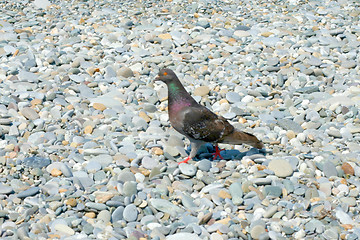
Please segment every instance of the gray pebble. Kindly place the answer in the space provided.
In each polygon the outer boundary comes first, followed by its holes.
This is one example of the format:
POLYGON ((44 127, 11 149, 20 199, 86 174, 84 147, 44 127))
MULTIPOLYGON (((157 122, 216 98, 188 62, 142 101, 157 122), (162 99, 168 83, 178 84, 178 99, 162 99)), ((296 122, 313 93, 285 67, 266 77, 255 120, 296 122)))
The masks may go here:
POLYGON ((27 197, 37 195, 35 194, 39 193, 40 189, 39 187, 32 187, 28 189, 21 192, 16 195, 19 198, 25 198, 27 197))
POLYGON ((229 92, 227 93, 226 94, 226 99, 231 103, 233 103, 240 102, 241 98, 239 94, 235 92, 229 92))
POLYGON ((326 161, 328 162, 324 162, 323 166, 323 170, 324 174, 326 177, 337 176, 337 171, 335 165, 330 161, 326 161))
POLYGON ((130 196, 137 193, 137 186, 136 182, 132 181, 128 181, 124 183, 123 188, 123 192, 125 196, 130 196))
POLYGON ((270 195, 276 197, 280 197, 282 193, 282 189, 280 187, 276 186, 265 186, 264 191, 265 195, 270 195))
POLYGON ((113 212, 111 216, 112 222, 113 223, 117 222, 118 221, 123 220, 123 213, 125 208, 122 206, 120 206, 116 208, 113 212))
POLYGON ((190 176, 194 176, 196 174, 197 168, 196 166, 189 164, 185 163, 181 163, 179 166, 179 168, 182 174, 190 176))
POLYGON ((31 156, 33 157, 28 157, 23 160, 22 163, 26 166, 33 168, 40 168, 48 166, 51 162, 51 160, 46 158, 44 158, 37 156, 31 156))
POLYGON ((126 206, 123 212, 123 216, 124 220, 128 221, 126 222, 131 222, 136 221, 136 220, 138 216, 138 211, 135 205, 133 204, 131 204, 126 206))
POLYGON ((172 216, 176 216, 179 214, 183 213, 183 210, 179 207, 168 201, 164 199, 150 199, 150 202, 152 206, 158 210, 169 214, 172 216))
POLYGON ((204 160, 199 161, 197 165, 197 166, 199 169, 200 170, 207 172, 210 170, 211 166, 211 161, 207 159, 202 159, 204 160))

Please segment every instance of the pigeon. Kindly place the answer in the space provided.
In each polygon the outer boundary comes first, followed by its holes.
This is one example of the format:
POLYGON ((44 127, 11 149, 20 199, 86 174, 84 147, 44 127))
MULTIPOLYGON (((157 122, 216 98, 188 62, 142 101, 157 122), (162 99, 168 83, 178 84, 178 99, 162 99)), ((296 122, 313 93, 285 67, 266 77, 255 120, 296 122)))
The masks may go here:
POLYGON ((158 81, 162 81, 167 85, 168 91, 168 111, 170 123, 175 130, 184 135, 190 140, 191 148, 189 156, 183 161, 178 163, 186 163, 191 159, 195 157, 199 148, 206 143, 211 143, 215 144, 214 160, 218 157, 223 159, 219 152, 223 150, 218 148, 218 143, 231 144, 238 145, 243 144, 247 144, 259 149, 263 149, 263 144, 254 135, 238 130, 223 117, 217 115, 204 106, 197 103, 185 89, 176 75, 171 69, 163 68, 159 73, 155 80, 158 81))

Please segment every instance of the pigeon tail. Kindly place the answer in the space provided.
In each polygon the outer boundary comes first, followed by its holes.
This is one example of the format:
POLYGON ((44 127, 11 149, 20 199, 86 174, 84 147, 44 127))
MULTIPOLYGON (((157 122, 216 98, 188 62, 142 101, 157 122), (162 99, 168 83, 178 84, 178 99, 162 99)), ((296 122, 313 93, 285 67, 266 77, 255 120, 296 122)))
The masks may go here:
POLYGON ((258 140, 258 138, 251 134, 237 130, 235 129, 232 133, 224 137, 223 137, 222 141, 219 141, 219 143, 234 144, 234 145, 247 144, 256 148, 261 149, 264 147, 262 143, 258 140))

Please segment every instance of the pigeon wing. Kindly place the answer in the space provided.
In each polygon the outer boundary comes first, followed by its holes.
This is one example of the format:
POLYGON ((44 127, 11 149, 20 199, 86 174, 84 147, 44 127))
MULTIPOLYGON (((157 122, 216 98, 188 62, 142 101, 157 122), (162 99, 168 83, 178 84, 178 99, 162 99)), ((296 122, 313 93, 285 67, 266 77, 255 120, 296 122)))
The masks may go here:
POLYGON ((215 114, 205 107, 200 105, 192 107, 187 108, 180 114, 183 114, 183 120, 182 125, 184 134, 193 139, 208 142, 216 142, 221 141, 223 137, 228 135, 234 131, 234 127, 224 118, 215 114))

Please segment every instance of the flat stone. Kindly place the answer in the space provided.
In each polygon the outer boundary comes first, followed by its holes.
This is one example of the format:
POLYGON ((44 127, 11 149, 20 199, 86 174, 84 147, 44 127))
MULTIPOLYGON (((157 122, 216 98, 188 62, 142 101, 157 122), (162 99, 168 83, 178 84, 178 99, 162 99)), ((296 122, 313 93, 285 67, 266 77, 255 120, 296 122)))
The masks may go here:
POLYGON ((346 213, 341 209, 336 209, 335 212, 336 212, 335 214, 336 218, 341 222, 339 223, 346 224, 352 224, 350 225, 354 224, 354 220, 346 213))
POLYGON ((280 197, 282 193, 282 189, 280 187, 276 186, 265 186, 264 191, 265 195, 270 195, 276 197, 280 197))
POLYGON ((47 158, 43 158, 38 156, 31 156, 33 157, 28 157, 22 160, 22 163, 26 166, 34 168, 40 168, 48 166, 51 162, 51 160, 47 158))
POLYGON ((243 203, 243 194, 242 187, 241 183, 237 182, 230 184, 229 190, 232 197, 232 201, 234 205, 239 205, 243 203))
POLYGON ((296 133, 300 133, 304 131, 304 129, 297 123, 292 120, 288 119, 280 119, 278 120, 277 121, 279 126, 286 130, 291 130, 295 132, 296 133))
POLYGON ((326 161, 328 162, 324 162, 323 167, 323 172, 326 177, 337 176, 338 173, 336 167, 331 161, 326 161))
MULTIPOLYGON (((35 0, 34 3, 34 5, 38 8, 40 8, 45 9, 51 5, 51 2, 47 0, 35 0)), ((73 235, 72 233, 71 235, 73 235)))
POLYGON ((96 161, 91 161, 86 165, 85 169, 89 172, 87 173, 95 173, 101 169, 102 168, 100 163, 99 163, 96 161))
POLYGON ((239 94, 235 92, 230 92, 226 93, 226 98, 230 103, 234 103, 242 101, 241 100, 241 98, 239 94))
POLYGON ((64 224, 58 224, 54 225, 55 230, 56 230, 67 235, 70 235, 71 236, 75 234, 75 231, 71 228, 68 226, 64 224))
POLYGON ((197 167, 191 164, 183 163, 182 162, 179 166, 179 168, 182 174, 189 176, 194 176, 196 174, 197 168, 197 167))
POLYGON ((307 87, 299 88, 294 91, 301 93, 308 94, 316 92, 319 92, 320 91, 318 86, 309 86, 307 87))
POLYGON ((102 168, 106 168, 107 166, 113 162, 113 160, 112 156, 111 156, 107 154, 101 154, 99 155, 92 158, 91 157, 91 161, 95 161, 99 163, 100 164, 102 168))
POLYGON ((266 232, 264 226, 260 225, 256 225, 250 230, 250 234, 253 239, 259 239, 259 236, 264 233, 266 232))
POLYGON ((320 191, 324 193, 325 193, 326 196, 330 196, 331 194, 331 190, 332 184, 329 182, 323 182, 325 183, 320 183, 319 186, 319 191, 320 191))
POLYGON ((349 69, 351 68, 355 68, 357 65, 356 61, 352 60, 346 60, 341 62, 341 67, 349 69))
POLYGON ((123 212, 123 216, 124 220, 128 221, 126 222, 131 222, 136 221, 136 220, 138 216, 138 211, 135 205, 133 204, 131 204, 126 206, 123 212))
POLYGON ((163 199, 150 199, 150 204, 155 208, 160 211, 167 213, 174 217, 184 212, 184 210, 177 206, 167 200, 163 199))
POLYGON ((322 63, 322 61, 318 58, 311 56, 308 60, 308 64, 309 64, 313 66, 320 66, 322 63))
POLYGON ((208 95, 210 90, 208 86, 199 86, 201 87, 197 87, 194 91, 194 95, 197 96, 204 96, 208 95))
POLYGON ((137 183, 134 181, 128 181, 124 183, 123 188, 123 192, 125 196, 130 196, 137 193, 137 183))
POLYGON ((17 194, 16 196, 19 198, 25 198, 27 197, 37 195, 35 194, 39 193, 40 189, 39 187, 32 187, 28 189, 17 194))
POLYGON ((11 186, 3 185, 5 184, 0 184, 0 194, 9 194, 14 192, 13 188, 11 186))
POLYGON ((172 235, 168 235, 166 238, 166 240, 182 240, 186 239, 191 240, 189 239, 194 240, 200 240, 202 239, 195 234, 191 233, 181 232, 183 233, 177 233, 172 235))
POLYGON ((278 210, 278 206, 274 205, 272 206, 270 206, 266 211, 263 216, 265 218, 271 218, 278 210))
POLYGON ((40 117, 38 113, 33 109, 29 107, 23 107, 25 108, 21 109, 21 113, 22 113, 24 117, 30 120, 35 120, 39 118, 40 117))
POLYGON ((77 75, 69 75, 69 78, 75 82, 77 83, 81 83, 85 81, 84 77, 77 75))
POLYGON ((159 164, 159 160, 146 156, 144 157, 143 158, 141 162, 142 166, 146 168, 147 169, 153 169, 153 168, 158 166, 159 164))
POLYGON ((279 177, 287 177, 292 175, 293 174, 293 170, 291 165, 287 160, 281 159, 273 159, 269 164, 268 168, 273 171, 274 171, 275 175, 279 177))
POLYGON ((207 159, 202 159, 204 160, 199 161, 197 166, 199 169, 200 170, 204 171, 206 172, 210 170, 211 166, 211 161, 207 159))
POLYGON ((113 224, 114 223, 118 221, 123 220, 123 213, 125 208, 122 206, 120 206, 116 208, 113 212, 111 216, 111 220, 113 224))
POLYGON ((127 78, 134 76, 134 74, 132 70, 128 67, 121 67, 121 68, 117 70, 117 75, 122 77, 127 78))

